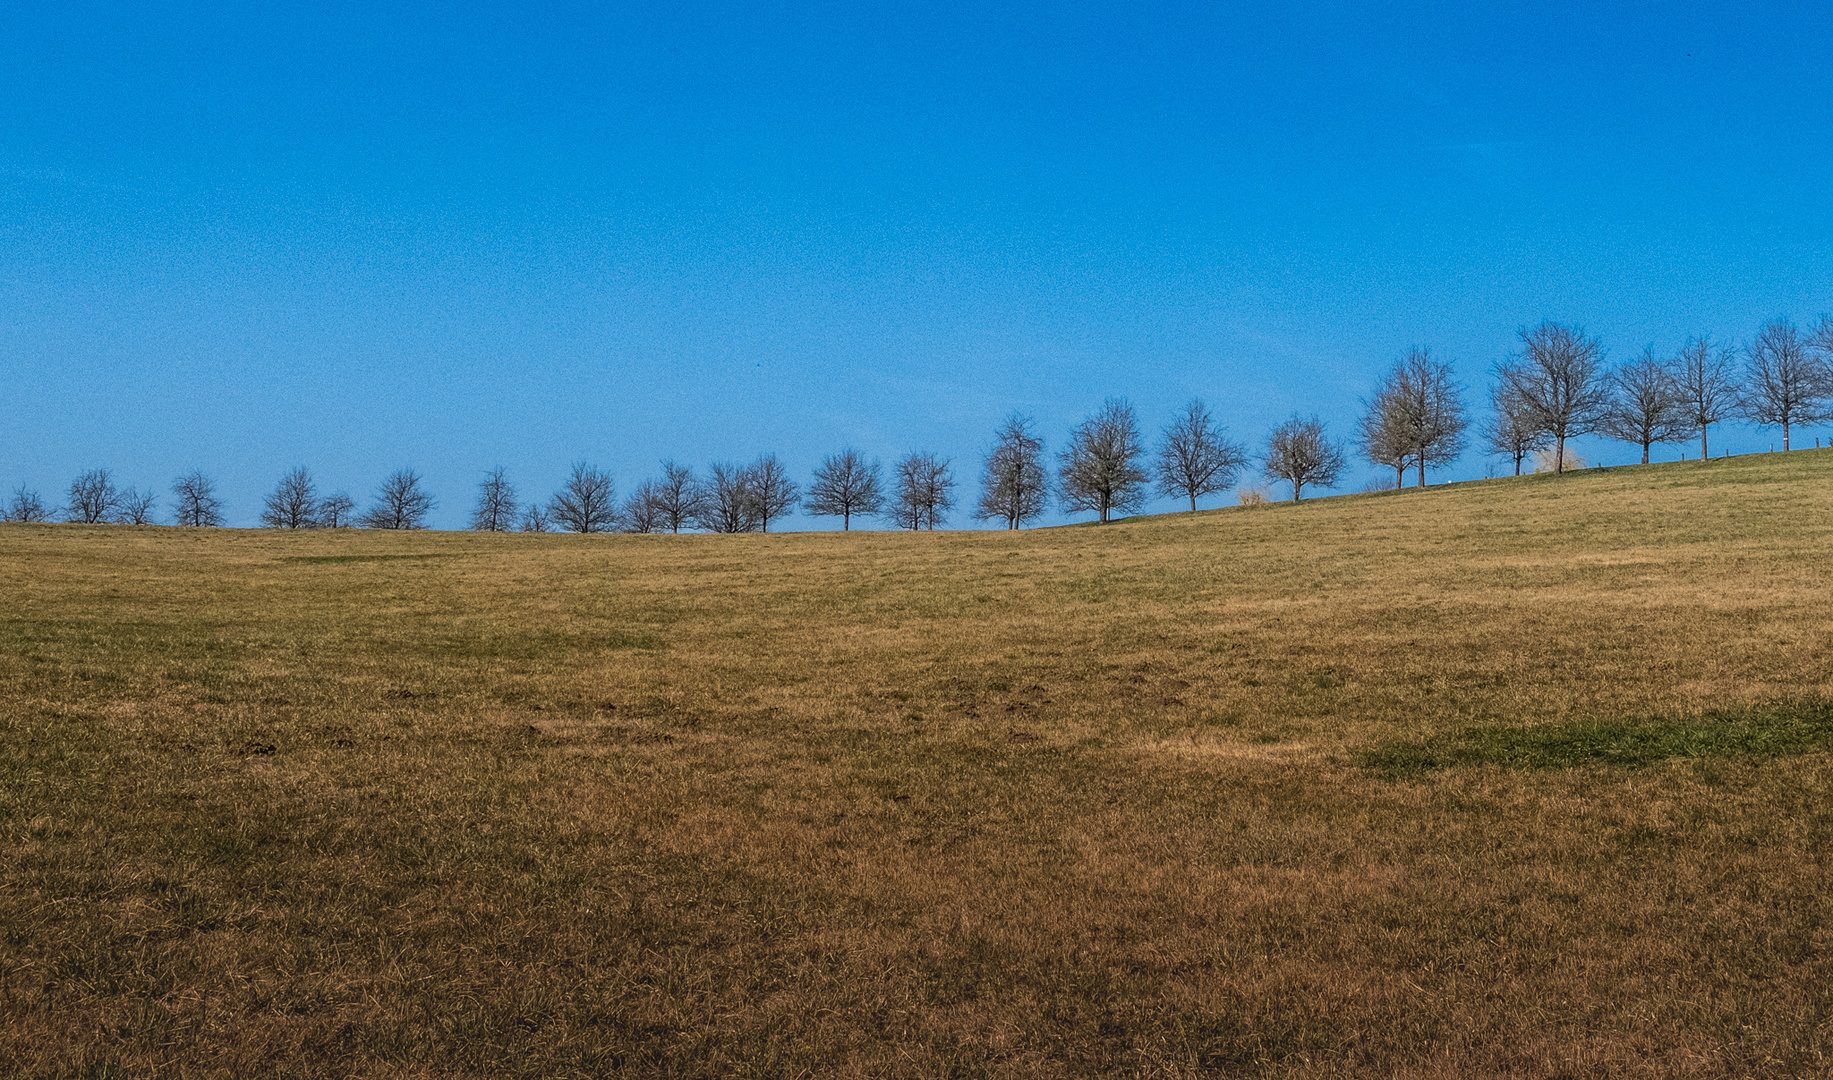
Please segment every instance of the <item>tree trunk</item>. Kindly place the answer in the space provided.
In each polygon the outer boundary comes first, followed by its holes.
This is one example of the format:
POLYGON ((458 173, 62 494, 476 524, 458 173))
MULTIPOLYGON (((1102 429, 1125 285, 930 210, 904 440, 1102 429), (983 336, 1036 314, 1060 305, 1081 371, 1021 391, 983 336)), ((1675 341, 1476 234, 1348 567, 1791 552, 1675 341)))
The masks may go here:
POLYGON ((1701 456, 1700 460, 1703 462, 1709 459, 1707 443, 1707 425, 1702 424, 1701 431, 1701 456))
POLYGON ((1418 461, 1418 486, 1423 488, 1426 484, 1425 475, 1426 466, 1423 452, 1418 461))
POLYGON ((1565 436, 1561 434, 1556 437, 1556 474, 1563 474, 1564 455, 1563 451, 1565 440, 1565 436))
POLYGON ((1645 465, 1649 464, 1650 452, 1650 443, 1645 441, 1642 445, 1642 457, 1641 464, 1645 465))
POLYGON ((1302 484, 1297 479, 1293 480, 1294 502, 1300 501, 1302 484))
POLYGON ((1191 511, 1193 514, 1197 508, 1197 502, 1195 494, 1193 490, 1190 495, 1191 511))
POLYGON ((1790 427, 1789 422, 1785 419, 1782 424, 1783 446, 1783 452, 1788 452, 1790 448, 1790 427))
POLYGON ((1404 486, 1404 477, 1405 465, 1403 461, 1402 463, 1396 466, 1397 473, 1396 480, 1396 489, 1398 490, 1404 486))

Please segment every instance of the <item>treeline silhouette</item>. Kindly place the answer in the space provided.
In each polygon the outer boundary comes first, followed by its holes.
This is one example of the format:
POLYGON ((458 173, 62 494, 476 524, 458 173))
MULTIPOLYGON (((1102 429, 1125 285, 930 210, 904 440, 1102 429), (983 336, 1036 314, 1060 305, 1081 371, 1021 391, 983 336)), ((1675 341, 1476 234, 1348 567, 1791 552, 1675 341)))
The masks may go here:
MULTIPOLYGON (((1785 452, 1794 428, 1833 419, 1833 316, 1804 332, 1788 319, 1772 320, 1741 348, 1693 337, 1672 357, 1657 357, 1652 347, 1612 370, 1604 367, 1601 343, 1580 329, 1550 322, 1519 331, 1520 350, 1496 367, 1488 398, 1491 414, 1478 431, 1485 451, 1511 459, 1516 476, 1530 455, 1543 455, 1556 473, 1571 463, 1567 441, 1591 433, 1637 445, 1646 465, 1652 445, 1698 440, 1701 460, 1709 457, 1709 427, 1733 417, 1780 428, 1785 452)), ((578 462, 559 490, 546 499, 525 500, 501 467, 478 483, 469 528, 493 532, 769 532, 770 523, 794 511, 839 518, 845 530, 858 518, 877 517, 905 530, 933 530, 947 523, 956 506, 953 462, 929 452, 910 452, 889 469, 848 447, 824 458, 803 488, 773 453, 744 465, 714 462, 701 474, 672 460, 620 500, 611 474, 578 462)), ((1030 418, 1015 412, 1000 423, 982 460, 972 518, 1016 529, 1042 516, 1054 496, 1064 513, 1093 513, 1100 522, 1143 508, 1150 491, 1189 502, 1229 490, 1251 462, 1247 448, 1229 438, 1201 400, 1192 400, 1147 448, 1134 409, 1125 399, 1112 398, 1075 428, 1051 463, 1030 418)), ((1429 470, 1455 462, 1468 449, 1469 408, 1450 365, 1416 346, 1384 373, 1367 399, 1352 442, 1364 460, 1395 471, 1394 487, 1403 487, 1410 468, 1423 487, 1429 470)), ((322 493, 304 466, 284 474, 264 501, 260 521, 269 528, 421 529, 438 503, 415 470, 406 467, 384 478, 363 513, 347 492, 322 493)), ((52 508, 23 484, 13 491, 0 516, 11 522, 157 523, 155 493, 116 485, 108 469, 89 469, 70 484, 64 507, 52 508)), ((1329 437, 1319 419, 1294 416, 1274 429, 1256 459, 1265 478, 1289 485, 1295 502, 1307 487, 1331 489, 1340 482, 1350 450, 1329 437)), ((183 527, 222 526, 225 509, 210 476, 195 470, 172 481, 171 521, 183 527)))

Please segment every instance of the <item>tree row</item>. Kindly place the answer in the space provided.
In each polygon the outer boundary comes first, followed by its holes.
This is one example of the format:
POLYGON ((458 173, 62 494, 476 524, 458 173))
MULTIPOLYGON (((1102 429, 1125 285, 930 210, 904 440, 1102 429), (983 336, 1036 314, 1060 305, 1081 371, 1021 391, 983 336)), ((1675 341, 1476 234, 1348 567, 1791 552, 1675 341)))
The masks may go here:
MULTIPOLYGON (((1638 445, 1645 465, 1653 445, 1698 439, 1701 459, 1709 456, 1708 429, 1733 417, 1780 428, 1785 452, 1794 427, 1833 419, 1833 316, 1804 333, 1786 318, 1769 322, 1742 348, 1692 338, 1672 357, 1658 358, 1652 347, 1613 370, 1604 367, 1602 345, 1581 330, 1551 322, 1519 331, 1520 350, 1496 368, 1489 396, 1492 416, 1479 430, 1487 451, 1512 459, 1517 476, 1528 455, 1549 451, 1554 471, 1565 470, 1568 440, 1591 433, 1638 445)), ((492 470, 478 485, 469 527, 489 531, 768 532, 771 522, 795 511, 840 518, 848 530, 855 518, 878 517, 906 530, 938 529, 957 506, 951 461, 929 453, 910 453, 895 463, 890 474, 854 449, 826 456, 803 488, 772 453, 744 466, 714 462, 703 476, 672 461, 620 500, 612 476, 582 461, 549 499, 523 500, 503 469, 492 470)), ((1265 478, 1289 484, 1295 502, 1307 487, 1336 487, 1349 456, 1316 418, 1294 417, 1277 427, 1254 458, 1218 425, 1200 399, 1190 402, 1147 449, 1135 411, 1124 399, 1111 399, 1071 431, 1067 445, 1050 460, 1029 418, 1014 412, 998 427, 982 460, 973 518, 1017 529, 1043 515, 1053 497, 1066 514, 1093 512, 1101 523, 1142 508, 1151 492, 1189 502, 1228 490, 1256 460, 1265 478)), ((1428 470, 1456 461, 1468 445, 1469 413, 1451 366, 1420 346, 1394 363, 1365 400, 1353 442, 1367 462, 1394 470, 1398 488, 1411 468, 1424 486, 1428 470)), ((309 471, 301 466, 284 475, 264 501, 261 520, 265 527, 419 529, 437 504, 417 472, 406 468, 386 476, 363 513, 346 492, 321 495, 309 471)), ((154 523, 158 504, 153 493, 116 486, 107 469, 93 469, 71 482, 64 508, 48 508, 35 492, 19 487, 3 507, 4 520, 154 523)), ((172 520, 184 526, 221 526, 225 517, 211 477, 194 471, 172 482, 172 520)))

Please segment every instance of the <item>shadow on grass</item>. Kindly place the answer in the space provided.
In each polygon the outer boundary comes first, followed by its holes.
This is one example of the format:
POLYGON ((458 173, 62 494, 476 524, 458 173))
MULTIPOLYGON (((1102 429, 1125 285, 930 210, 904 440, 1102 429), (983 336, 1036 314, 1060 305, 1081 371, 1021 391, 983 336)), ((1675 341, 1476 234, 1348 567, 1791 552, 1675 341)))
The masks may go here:
POLYGON ((1749 757, 1773 758, 1833 747, 1833 705, 1814 705, 1773 712, 1717 712, 1689 718, 1651 718, 1617 723, 1578 722, 1521 727, 1479 727, 1418 742, 1391 743, 1365 754, 1363 766, 1387 779, 1409 779, 1440 768, 1491 765, 1528 770, 1607 766, 1634 768, 1673 758, 1749 757))

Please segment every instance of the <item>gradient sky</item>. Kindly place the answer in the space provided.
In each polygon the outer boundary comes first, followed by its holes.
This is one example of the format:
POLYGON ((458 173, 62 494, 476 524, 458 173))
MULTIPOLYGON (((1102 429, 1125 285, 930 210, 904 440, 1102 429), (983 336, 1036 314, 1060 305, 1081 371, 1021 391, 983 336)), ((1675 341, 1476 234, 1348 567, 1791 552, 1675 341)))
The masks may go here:
MULTIPOLYGON (((1833 9, 1823 3, 1461 4, 519 4, 129 5, 64 2, 0 6, 0 489, 24 483, 55 501, 78 470, 106 465, 121 482, 159 488, 193 467, 216 476, 235 524, 255 523, 262 494, 297 463, 363 502, 390 469, 416 466, 442 501, 434 525, 461 527, 481 471, 502 464, 525 493, 545 497, 580 458, 613 472, 625 492, 667 456, 698 465, 775 451, 802 480, 823 454, 849 444, 886 461, 919 449, 952 457, 966 506, 994 425, 1014 408, 1034 415, 1051 449, 1108 395, 1129 397, 1153 434, 1193 395, 1253 447, 1286 416, 1315 413, 1345 438, 1377 375, 1411 344, 1455 361, 1476 405, 1520 328, 1549 318, 1583 325, 1619 360, 1699 334, 1741 343, 1766 319, 1833 311, 1833 9)), ((1764 448, 1772 432, 1732 426, 1720 442, 1735 452, 1764 448)), ((1506 468, 1474 450, 1437 480, 1506 468)), ((1587 460, 1629 462, 1636 448, 1585 441, 1587 460)), ((1357 490, 1384 471, 1359 463, 1339 490, 1357 490)))

